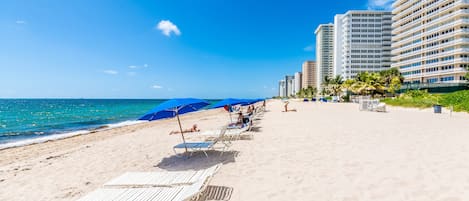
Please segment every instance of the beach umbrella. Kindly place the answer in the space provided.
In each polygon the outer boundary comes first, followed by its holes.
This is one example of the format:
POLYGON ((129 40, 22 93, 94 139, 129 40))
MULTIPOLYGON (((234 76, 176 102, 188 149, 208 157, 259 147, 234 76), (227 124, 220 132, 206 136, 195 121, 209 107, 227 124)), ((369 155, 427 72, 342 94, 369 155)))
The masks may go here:
MULTIPOLYGON (((241 104, 241 105, 246 103, 246 100, 242 99, 226 98, 228 99, 224 99, 214 104, 211 108, 219 108, 227 106, 231 107, 232 106, 241 104)), ((229 109, 227 110, 230 116, 230 122, 232 122, 231 110, 229 109)))
POLYGON ((231 106, 242 104, 246 103, 246 101, 242 99, 226 98, 228 99, 224 99, 218 102, 211 106, 211 108, 220 108, 226 106, 226 105, 231 106))
MULTIPOLYGON (((148 112, 138 120, 146 120, 151 121, 168 118, 177 117, 177 119, 180 129, 183 142, 186 143, 179 116, 179 115, 187 113, 196 111, 209 105, 207 101, 199 99, 189 98, 184 98, 180 99, 172 99, 164 102, 160 104, 148 112)), ((187 151, 187 147, 185 147, 186 153, 187 151)))

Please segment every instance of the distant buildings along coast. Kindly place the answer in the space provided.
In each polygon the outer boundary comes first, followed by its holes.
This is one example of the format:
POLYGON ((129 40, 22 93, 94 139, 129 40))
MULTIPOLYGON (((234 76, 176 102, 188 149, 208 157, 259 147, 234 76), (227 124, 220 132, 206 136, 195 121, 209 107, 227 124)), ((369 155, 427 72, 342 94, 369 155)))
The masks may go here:
POLYGON ((279 97, 295 96, 301 89, 312 87, 320 90, 325 77, 342 76, 344 80, 355 78, 358 73, 365 72, 376 72, 395 67, 399 69, 404 78, 403 88, 408 89, 428 88, 465 87, 467 81, 464 77, 469 67, 469 0, 436 1, 406 0, 396 0, 392 5, 392 11, 349 11, 344 14, 338 14, 333 17, 334 23, 321 24, 315 29, 316 41, 316 61, 305 61, 302 65, 302 72, 296 72, 294 76, 286 77, 279 82, 279 97), (301 82, 301 86, 295 86, 293 90, 288 89, 289 79, 293 79, 294 86, 301 82))

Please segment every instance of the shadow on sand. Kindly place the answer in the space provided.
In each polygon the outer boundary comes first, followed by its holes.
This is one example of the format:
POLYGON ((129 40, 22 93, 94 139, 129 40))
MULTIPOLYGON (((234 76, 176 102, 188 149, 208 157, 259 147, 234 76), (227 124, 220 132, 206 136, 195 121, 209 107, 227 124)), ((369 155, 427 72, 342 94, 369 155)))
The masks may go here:
POLYGON ((207 200, 226 201, 230 200, 233 192, 233 188, 232 187, 218 186, 209 185, 202 194, 202 195, 198 200, 198 201, 207 200))
POLYGON ((262 127, 258 126, 253 126, 250 130, 249 132, 261 132, 262 131, 262 127))
POLYGON ((190 158, 184 157, 179 157, 175 155, 168 157, 162 159, 155 167, 170 171, 178 171, 193 170, 197 170, 206 169, 220 163, 227 164, 235 162, 235 159, 239 153, 238 151, 226 151, 220 156, 221 152, 212 150, 207 152, 208 156, 207 158, 203 152, 198 152, 194 153, 190 158))

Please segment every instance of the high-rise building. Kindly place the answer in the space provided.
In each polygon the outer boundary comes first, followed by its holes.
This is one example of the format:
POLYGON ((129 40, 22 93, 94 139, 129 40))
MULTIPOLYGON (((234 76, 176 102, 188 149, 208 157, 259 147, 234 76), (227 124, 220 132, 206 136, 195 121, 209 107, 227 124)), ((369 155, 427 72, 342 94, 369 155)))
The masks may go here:
POLYGON ((301 87, 304 88, 312 87, 316 88, 317 86, 317 69, 316 62, 314 61, 305 61, 302 66, 302 83, 301 87))
POLYGON ((286 96, 290 96, 295 95, 294 92, 295 87, 294 84, 295 86, 294 76, 291 76, 287 75, 286 77, 285 75, 285 82, 286 86, 285 84, 286 93, 285 91, 286 96))
POLYGON ((469 64, 469 1, 467 0, 401 0, 397 0, 393 3, 392 44, 392 66, 399 68, 405 79, 403 84, 440 83, 455 83, 466 82, 463 77, 469 64))
POLYGON ((279 95, 277 96, 282 97, 286 97, 286 84, 285 80, 280 80, 279 83, 279 95))
POLYGON ((317 75, 317 79, 316 88, 320 89, 323 81, 326 76, 331 77, 333 76, 334 70, 333 66, 334 62, 333 56, 334 54, 334 24, 322 24, 315 30, 316 38, 316 50, 317 70, 318 68, 317 75))
POLYGON ((296 72, 295 75, 295 79, 294 77, 295 83, 294 95, 295 93, 296 95, 299 91, 300 93, 300 91, 302 87, 302 73, 300 72, 296 72))
POLYGON ((335 16, 334 21, 334 75, 341 75, 345 79, 354 79, 358 73, 365 72, 377 72, 391 68, 391 35, 392 13, 385 11, 348 11, 347 13, 335 16))

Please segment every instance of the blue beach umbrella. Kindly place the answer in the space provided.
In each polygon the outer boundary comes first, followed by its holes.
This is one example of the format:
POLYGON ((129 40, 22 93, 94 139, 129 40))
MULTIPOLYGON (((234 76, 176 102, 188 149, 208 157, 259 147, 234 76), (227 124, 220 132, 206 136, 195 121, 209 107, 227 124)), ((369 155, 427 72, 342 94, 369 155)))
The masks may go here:
POLYGON ((244 104, 246 101, 242 99, 226 98, 228 99, 224 99, 218 102, 211 106, 211 108, 220 108, 226 106, 226 105, 231 106, 237 105, 240 104, 244 104))
POLYGON ((244 103, 240 104, 243 106, 251 105, 257 102, 259 102, 255 99, 244 99, 244 103))
MULTIPOLYGON (((177 117, 178 123, 180 128, 181 134, 184 144, 186 143, 179 116, 181 114, 183 114, 196 111, 209 105, 207 101, 199 99, 189 98, 185 98, 181 99, 172 99, 164 102, 160 104, 148 112, 138 120, 146 120, 151 121, 173 117, 177 117)), ((185 147, 186 151, 187 153, 187 147, 185 147)))
MULTIPOLYGON (((224 99, 214 104, 211 108, 220 108, 226 106, 230 106, 230 107, 235 105, 244 104, 246 103, 246 100, 242 99, 226 98, 228 99, 224 99)), ((230 117, 230 122, 232 122, 231 111, 232 110, 228 110, 230 117)))

